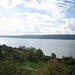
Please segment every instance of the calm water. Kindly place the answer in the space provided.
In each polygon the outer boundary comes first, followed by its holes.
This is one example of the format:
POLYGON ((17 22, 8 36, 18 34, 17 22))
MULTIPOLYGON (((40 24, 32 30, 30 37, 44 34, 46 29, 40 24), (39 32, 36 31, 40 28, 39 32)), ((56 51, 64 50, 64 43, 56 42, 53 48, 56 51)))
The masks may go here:
POLYGON ((51 55, 51 53, 56 53, 57 57, 62 57, 63 55, 66 56, 71 56, 75 57, 75 40, 64 40, 50 39, 29 39, 15 38, 0 38, 0 44, 6 44, 6 45, 15 47, 22 46, 27 46, 25 47, 33 46, 33 47, 42 49, 45 55, 51 55))

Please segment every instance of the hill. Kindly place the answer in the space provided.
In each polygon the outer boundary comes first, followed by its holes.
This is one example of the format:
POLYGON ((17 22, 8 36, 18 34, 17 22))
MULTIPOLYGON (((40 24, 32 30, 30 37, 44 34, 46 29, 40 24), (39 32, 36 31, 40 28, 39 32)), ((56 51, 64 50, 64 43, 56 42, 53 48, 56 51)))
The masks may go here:
POLYGON ((70 40, 75 39, 75 35, 62 35, 58 34, 60 35, 22 35, 10 36, 0 36, 0 37, 4 37, 17 38, 26 38, 31 39, 29 38, 34 39, 72 39, 70 40))

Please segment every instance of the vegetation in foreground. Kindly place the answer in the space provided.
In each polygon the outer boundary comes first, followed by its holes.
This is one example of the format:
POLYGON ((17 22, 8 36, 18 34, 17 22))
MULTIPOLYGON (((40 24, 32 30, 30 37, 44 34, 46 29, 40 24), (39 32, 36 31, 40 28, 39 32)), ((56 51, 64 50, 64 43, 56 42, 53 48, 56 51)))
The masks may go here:
POLYGON ((61 59, 57 58, 56 59, 56 54, 54 53, 53 52, 51 56, 45 56, 41 49, 37 49, 33 47, 29 47, 21 46, 17 48, 16 47, 12 47, 2 44, 4 45, 0 45, 0 74, 3 75, 75 75, 75 58, 71 57, 64 57, 64 55, 61 59))

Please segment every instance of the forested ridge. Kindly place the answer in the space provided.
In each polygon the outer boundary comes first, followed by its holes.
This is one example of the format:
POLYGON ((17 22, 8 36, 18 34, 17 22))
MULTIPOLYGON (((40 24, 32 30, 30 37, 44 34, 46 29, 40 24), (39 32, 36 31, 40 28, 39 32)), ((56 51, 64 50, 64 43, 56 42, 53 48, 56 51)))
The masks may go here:
POLYGON ((57 55, 54 53, 53 53, 49 56, 45 55, 41 49, 37 49, 33 47, 18 46, 20 47, 16 48, 18 47, 11 47, 4 44, 2 45, 0 45, 0 75, 75 75, 75 58, 71 57, 73 56, 67 57, 63 56, 62 58, 57 58, 57 55))
POLYGON ((4 35, 0 36, 0 37, 4 37, 15 38, 26 38, 29 39, 27 38, 31 39, 29 38, 36 39, 71 39, 69 40, 75 39, 75 35, 73 34, 74 35, 66 34, 56 34, 52 35, 14 35, 8 36, 10 35, 4 35))

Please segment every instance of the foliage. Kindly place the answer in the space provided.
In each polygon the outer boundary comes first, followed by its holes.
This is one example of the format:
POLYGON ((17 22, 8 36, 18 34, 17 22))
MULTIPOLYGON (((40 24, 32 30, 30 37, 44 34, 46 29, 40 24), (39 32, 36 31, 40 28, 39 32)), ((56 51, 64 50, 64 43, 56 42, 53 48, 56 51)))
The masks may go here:
POLYGON ((0 61, 0 75, 32 75, 29 73, 33 73, 32 72, 23 68, 22 69, 18 63, 18 66, 15 62, 14 64, 13 61, 10 61, 6 60, 4 61, 0 61))
POLYGON ((4 45, 0 45, 0 74, 3 75, 33 75, 34 73, 35 72, 21 67, 19 66, 26 66, 27 67, 37 69, 35 68, 40 68, 40 67, 43 62, 40 60, 44 55, 41 49, 37 49, 33 47, 27 47, 27 48, 23 46, 18 48, 15 47, 15 48, 8 46, 4 45), (31 64, 28 63, 29 61, 30 63, 31 64), (40 62, 42 63, 39 63, 40 62), (28 65, 30 66, 27 66, 28 65))
POLYGON ((52 59, 48 61, 45 66, 44 66, 35 73, 35 75, 68 75, 68 72, 64 64, 58 62, 58 60, 54 59, 52 59))
POLYGON ((67 75, 75 75, 75 58, 71 57, 72 56, 68 57, 64 57, 59 59, 60 58, 56 58, 56 54, 54 53, 51 54, 51 56, 45 56, 42 50, 41 49, 37 49, 33 47, 29 47, 21 46, 19 48, 13 47, 8 46, 3 44, 4 45, 0 45, 0 74, 3 75, 34 75, 34 71, 34 70, 32 71, 25 68, 25 67, 35 69, 39 69, 38 70, 35 74, 36 75, 64 75, 62 74, 67 75), (44 65, 45 64, 47 65, 44 65))
POLYGON ((30 67, 31 68, 38 69, 44 65, 44 63, 42 62, 37 63, 35 62, 26 61, 25 63, 25 67, 30 67))
POLYGON ((52 53, 51 56, 52 59, 56 59, 56 54, 54 53, 52 53))
POLYGON ((75 75, 75 59, 74 58, 70 56, 71 57, 64 57, 62 58, 63 62, 67 67, 68 69, 68 73, 69 71, 68 75, 75 75))

